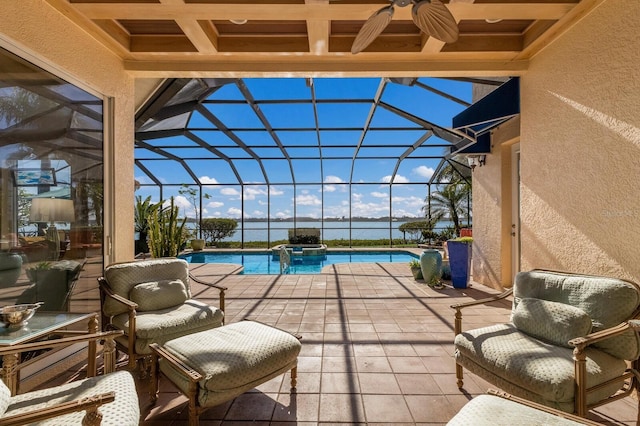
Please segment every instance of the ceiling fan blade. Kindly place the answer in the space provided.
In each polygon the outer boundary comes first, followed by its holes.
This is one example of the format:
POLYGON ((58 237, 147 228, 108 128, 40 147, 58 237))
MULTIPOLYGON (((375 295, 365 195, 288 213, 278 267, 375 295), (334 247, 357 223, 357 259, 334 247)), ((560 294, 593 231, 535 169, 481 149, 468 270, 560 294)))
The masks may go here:
POLYGON ((377 38, 388 25, 391 22, 394 11, 393 6, 388 6, 379 10, 370 17, 363 25, 359 31, 353 43, 351 50, 351 54, 356 54, 362 51, 377 38))
POLYGON ((425 0, 414 4, 412 11, 412 17, 415 24, 424 32, 428 35, 446 43, 452 43, 458 40, 459 32, 458 26, 456 20, 446 6, 439 0, 425 0))

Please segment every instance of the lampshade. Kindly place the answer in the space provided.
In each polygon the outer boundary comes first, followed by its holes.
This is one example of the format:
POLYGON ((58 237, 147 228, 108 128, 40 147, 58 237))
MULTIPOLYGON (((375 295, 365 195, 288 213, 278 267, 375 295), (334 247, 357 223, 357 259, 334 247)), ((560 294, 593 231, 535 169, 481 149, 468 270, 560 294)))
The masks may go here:
POLYGON ((45 222, 49 223, 58 222, 73 222, 75 219, 73 201, 68 199, 46 198, 33 198, 30 211, 30 222, 45 222))

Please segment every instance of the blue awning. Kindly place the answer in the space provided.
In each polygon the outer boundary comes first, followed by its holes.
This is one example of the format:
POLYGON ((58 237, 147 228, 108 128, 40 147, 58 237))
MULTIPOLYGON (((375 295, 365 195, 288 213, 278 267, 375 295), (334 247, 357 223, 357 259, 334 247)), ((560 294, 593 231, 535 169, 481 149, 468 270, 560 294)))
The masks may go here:
POLYGON ((451 147, 450 155, 457 154, 490 153, 490 130, 520 114, 520 101, 519 78, 512 78, 495 90, 457 115, 452 120, 452 127, 473 136, 476 142, 465 140, 461 143, 451 147))

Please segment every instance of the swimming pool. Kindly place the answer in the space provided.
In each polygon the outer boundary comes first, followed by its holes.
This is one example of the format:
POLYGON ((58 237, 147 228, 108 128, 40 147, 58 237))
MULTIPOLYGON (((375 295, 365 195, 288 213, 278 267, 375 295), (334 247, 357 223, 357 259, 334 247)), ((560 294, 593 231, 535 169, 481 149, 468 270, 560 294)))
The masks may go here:
MULTIPOLYGON (((329 251, 326 255, 314 256, 292 256, 288 274, 319 274, 324 266, 339 263, 403 262, 407 263, 413 259, 419 259, 418 255, 406 251, 374 250, 370 251, 329 251)), ((185 254, 180 256, 190 263, 225 263, 240 264, 244 266, 244 274, 280 274, 280 267, 279 258, 273 256, 271 252, 245 252, 235 251, 233 252, 202 252, 185 254)))

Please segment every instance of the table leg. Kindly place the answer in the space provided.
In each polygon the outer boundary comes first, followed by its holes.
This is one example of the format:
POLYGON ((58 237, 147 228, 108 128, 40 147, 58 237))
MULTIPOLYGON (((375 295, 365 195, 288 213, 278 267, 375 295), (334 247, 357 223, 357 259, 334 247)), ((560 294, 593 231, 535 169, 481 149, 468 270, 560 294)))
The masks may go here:
MULTIPOLYGON (((96 351, 97 341, 88 341, 88 358, 87 377, 94 377, 96 374, 96 358, 97 354, 96 351)), ((89 334, 97 333, 98 329, 98 316, 94 315, 88 322, 88 330, 89 334)))
POLYGON ((18 381, 19 383, 18 375, 19 353, 15 353, 11 354, 3 355, 3 366, 0 374, 5 384, 10 390, 12 396, 16 395, 18 390, 18 381))

